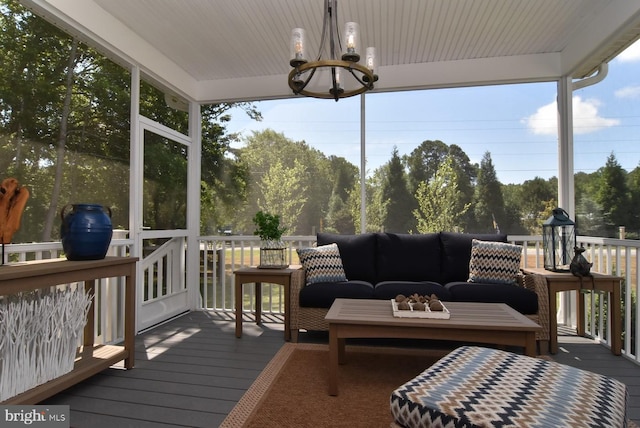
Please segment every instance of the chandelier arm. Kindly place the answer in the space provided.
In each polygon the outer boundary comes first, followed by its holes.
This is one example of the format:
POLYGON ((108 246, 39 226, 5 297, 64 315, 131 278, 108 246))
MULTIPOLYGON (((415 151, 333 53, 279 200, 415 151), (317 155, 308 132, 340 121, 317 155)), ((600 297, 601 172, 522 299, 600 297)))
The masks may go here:
POLYGON ((297 68, 290 72, 289 77, 289 85, 295 94, 299 94, 304 90, 311 80, 316 72, 317 68, 311 68, 309 73, 306 79, 302 80, 297 80, 293 79, 296 75, 299 76, 303 73, 297 68), (300 82, 304 82, 301 84, 292 86, 293 81, 300 82))
MULTIPOLYGON (((376 75, 371 74, 370 80, 368 82, 363 79, 360 78, 354 71, 355 67, 349 67, 348 70, 353 77, 363 86, 370 90, 374 88, 373 83, 375 78, 374 76, 376 75)), ((364 76, 368 76, 369 78, 369 73, 365 73, 361 70, 357 70, 364 74, 361 75, 364 76)))

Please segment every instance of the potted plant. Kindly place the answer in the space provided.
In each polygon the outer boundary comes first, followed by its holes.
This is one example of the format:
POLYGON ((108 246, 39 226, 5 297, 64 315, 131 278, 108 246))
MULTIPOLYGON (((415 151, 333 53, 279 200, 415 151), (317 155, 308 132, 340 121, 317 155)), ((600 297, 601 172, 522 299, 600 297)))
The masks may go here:
POLYGON ((253 218, 253 222, 256 226, 254 234, 259 236, 261 240, 260 251, 260 263, 258 267, 263 268, 280 268, 287 267, 286 258, 286 248, 281 238, 283 234, 287 229, 280 226, 280 216, 258 211, 253 218))

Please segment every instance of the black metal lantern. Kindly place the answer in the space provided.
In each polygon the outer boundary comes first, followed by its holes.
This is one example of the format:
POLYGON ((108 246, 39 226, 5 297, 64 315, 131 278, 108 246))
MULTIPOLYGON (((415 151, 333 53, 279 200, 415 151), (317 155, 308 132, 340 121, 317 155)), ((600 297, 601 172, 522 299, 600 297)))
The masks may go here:
POLYGON ((560 272, 569 271, 569 266, 574 255, 576 244, 576 231, 575 224, 569 217, 567 212, 561 208, 557 208, 552 211, 552 216, 544 222, 542 227, 543 231, 544 268, 551 271, 560 272))

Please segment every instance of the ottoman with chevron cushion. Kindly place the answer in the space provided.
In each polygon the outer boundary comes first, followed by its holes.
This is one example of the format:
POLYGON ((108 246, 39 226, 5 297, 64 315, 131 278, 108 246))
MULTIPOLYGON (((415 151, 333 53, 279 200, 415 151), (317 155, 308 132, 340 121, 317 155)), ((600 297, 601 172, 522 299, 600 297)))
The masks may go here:
POLYGON ((391 395, 391 411, 396 426, 409 428, 436 427, 576 427, 627 427, 627 387, 619 381, 601 375, 548 361, 503 351, 474 346, 463 346, 451 352, 415 378, 396 389, 391 395))

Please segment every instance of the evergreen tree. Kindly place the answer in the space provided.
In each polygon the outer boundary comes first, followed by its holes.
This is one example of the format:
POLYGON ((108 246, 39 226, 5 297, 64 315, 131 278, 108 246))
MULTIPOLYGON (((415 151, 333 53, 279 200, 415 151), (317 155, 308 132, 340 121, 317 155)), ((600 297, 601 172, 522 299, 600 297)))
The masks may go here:
MULTIPOLYGON (((383 199, 381 190, 383 178, 381 171, 382 168, 378 168, 374 172, 372 176, 367 178, 365 185, 366 217, 366 232, 379 232, 383 230, 383 222, 387 205, 389 201, 383 199)), ((351 211, 356 233, 360 233, 361 229, 361 192, 360 183, 358 180, 350 192, 349 205, 351 211)))
POLYGON ((330 156, 331 169, 335 175, 335 180, 329 201, 326 219, 326 223, 321 230, 329 231, 334 233, 349 234, 355 233, 355 227, 349 204, 349 198, 350 192, 358 178, 358 168, 341 157, 334 156, 330 156))
POLYGON ((519 190, 521 185, 517 184, 502 184, 501 189, 505 206, 505 219, 503 220, 504 224, 499 224, 500 228, 503 233, 518 235, 523 235, 528 233, 523 224, 518 203, 520 191, 519 190))
POLYGON ((585 195, 581 199, 576 202, 576 212, 575 217, 576 227, 580 235, 595 236, 603 236, 605 231, 604 232, 603 216, 601 207, 591 198, 585 195))
MULTIPOLYGON (((640 207, 640 165, 635 168, 627 175, 627 179, 630 198, 630 206, 635 207, 640 207)), ((636 239, 640 239, 640 212, 637 210, 631 210, 627 228, 626 229, 628 238, 636 239)))
POLYGON ((405 171, 400 158, 396 147, 394 147, 391 160, 387 163, 385 168, 386 174, 382 186, 382 199, 388 201, 386 208, 384 223, 384 231, 394 233, 407 233, 412 227, 414 223, 414 218, 412 215, 412 211, 414 203, 414 198, 408 190, 405 171))
POLYGON ((329 209, 328 211, 326 225, 320 229, 322 231, 341 234, 352 234, 356 233, 355 224, 349 204, 349 200, 345 201, 340 198, 337 192, 332 192, 329 202, 329 209))
POLYGON ((595 200, 602 208, 607 237, 618 237, 618 227, 627 225, 629 214, 629 197, 626 177, 626 173, 617 161, 614 154, 611 153, 605 165, 600 171, 600 180, 595 200))
POLYGON ((474 232, 483 233, 506 233, 505 226, 505 213, 503 196, 500 182, 498 181, 494 166, 489 152, 485 152, 480 165, 474 199, 474 210, 476 226, 474 232))

